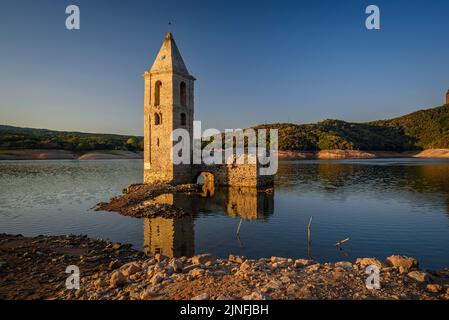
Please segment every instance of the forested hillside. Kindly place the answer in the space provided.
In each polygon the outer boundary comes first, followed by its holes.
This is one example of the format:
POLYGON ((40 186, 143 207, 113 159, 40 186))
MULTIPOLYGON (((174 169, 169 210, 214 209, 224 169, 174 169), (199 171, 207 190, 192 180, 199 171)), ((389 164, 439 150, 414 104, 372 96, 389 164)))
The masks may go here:
POLYGON ((384 120, 365 123, 351 123, 339 120, 327 120, 314 124, 306 124, 300 125, 287 123, 275 124, 265 124, 254 128, 277 128, 279 132, 279 150, 317 150, 336 149, 359 150, 377 150, 394 151, 417 150, 436 148, 449 148, 449 104, 436 108, 418 111, 404 116, 388 120, 384 120))
POLYGON ((0 149, 56 149, 72 151, 112 150, 121 150, 138 151, 143 149, 143 137, 126 136, 109 134, 98 134, 74 132, 52 131, 54 130, 23 128, 10 126, 0 125, 0 149))
MULTIPOLYGON (((435 148, 449 148, 449 104, 435 108, 419 111, 397 118, 364 123, 352 123, 339 120, 325 120, 319 123, 298 125, 289 123, 267 124, 256 126, 255 129, 262 128, 277 128, 279 132, 279 150, 328 150, 326 149, 399 151, 428 149, 435 148)), ((108 134, 99 134, 55 131, 43 129, 31 129, 0 125, 0 149, 58 149, 74 151, 109 150, 122 150, 139 151, 143 149, 143 138, 139 137, 108 134)))

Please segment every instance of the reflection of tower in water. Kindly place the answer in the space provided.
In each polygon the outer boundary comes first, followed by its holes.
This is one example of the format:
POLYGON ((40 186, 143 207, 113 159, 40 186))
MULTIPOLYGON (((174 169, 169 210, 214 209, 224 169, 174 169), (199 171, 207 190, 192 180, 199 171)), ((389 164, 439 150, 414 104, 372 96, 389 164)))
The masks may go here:
POLYGON ((195 255, 194 232, 194 218, 196 214, 202 211, 210 212, 211 211, 225 211, 228 216, 233 217, 239 217, 245 220, 253 220, 266 219, 269 215, 273 213, 274 207, 273 193, 261 192, 254 188, 225 188, 208 192, 207 195, 212 197, 205 197, 203 188, 199 195, 195 196, 180 194, 165 194, 148 201, 149 202, 174 205, 192 214, 187 216, 172 218, 144 218, 144 250, 146 254, 155 254, 159 253, 170 257, 191 256, 195 255))
MULTIPOLYGON (((194 256, 194 228, 193 217, 189 215, 183 217, 167 218, 157 217, 159 218, 144 218, 144 252, 147 254, 155 254, 159 253, 170 257, 187 256, 194 256)), ((185 201, 176 201, 177 195, 173 194, 164 194, 150 201, 157 203, 177 205, 181 207, 190 209, 185 201)))
POLYGON ((144 250, 146 254, 155 254, 159 253, 169 257, 190 256, 194 256, 194 228, 193 217, 189 216, 177 218, 144 218, 144 250))

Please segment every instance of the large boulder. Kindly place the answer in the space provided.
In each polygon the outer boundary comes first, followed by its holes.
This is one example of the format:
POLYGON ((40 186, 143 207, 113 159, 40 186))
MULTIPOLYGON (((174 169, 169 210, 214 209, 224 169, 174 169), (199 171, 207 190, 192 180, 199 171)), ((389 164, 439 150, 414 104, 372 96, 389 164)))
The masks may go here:
POLYGON ((399 255, 392 255, 386 259, 386 264, 391 267, 396 267, 401 269, 408 270, 415 268, 418 268, 419 265, 417 260, 413 258, 399 255))
POLYGON ((127 282, 127 278, 122 274, 122 272, 117 270, 111 275, 110 282, 110 286, 113 288, 124 286, 127 282))
POLYGON ((415 280, 415 281, 423 283, 423 282, 427 282, 429 278, 428 274, 426 272, 418 271, 412 271, 407 274, 408 277, 415 280))
POLYGON ((121 272, 122 270, 123 275, 128 277, 138 272, 142 271, 142 269, 140 265, 136 262, 131 262, 127 264, 126 264, 121 267, 121 272))

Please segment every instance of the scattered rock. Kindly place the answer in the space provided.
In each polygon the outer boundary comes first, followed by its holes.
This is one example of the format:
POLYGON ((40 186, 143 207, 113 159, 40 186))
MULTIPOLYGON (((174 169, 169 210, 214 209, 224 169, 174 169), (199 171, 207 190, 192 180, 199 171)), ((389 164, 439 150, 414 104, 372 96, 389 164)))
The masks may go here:
POLYGON ((228 260, 230 262, 239 263, 239 264, 243 263, 246 259, 243 257, 239 256, 229 255, 228 260))
POLYGON ((142 271, 142 269, 140 265, 135 262, 131 262, 121 267, 121 268, 123 275, 128 276, 134 275, 136 273, 142 271))
POLYGON ((120 243, 116 243, 112 245, 112 249, 115 250, 119 250, 121 248, 121 244, 120 243))
POLYGON ((266 291, 269 292, 273 290, 277 290, 281 289, 283 285, 281 281, 273 280, 272 280, 264 287, 268 290, 266 291))
POLYGON ((269 295, 265 293, 261 292, 254 292, 249 295, 243 296, 242 299, 245 300, 272 300, 272 297, 269 295))
POLYGON ((191 270, 189 274, 194 277, 198 277, 203 275, 205 274, 205 270, 204 269, 200 269, 199 268, 191 270))
POLYGON ((108 266, 109 270, 114 270, 120 267, 121 263, 120 264, 119 260, 115 259, 111 261, 108 266))
POLYGON ((174 273, 174 268, 171 266, 167 266, 165 269, 165 273, 170 276, 171 275, 174 273))
POLYGON ((303 269, 307 272, 314 272, 320 269, 321 267, 322 266, 318 263, 315 264, 311 265, 310 265, 304 268, 306 269, 303 269))
POLYGON ((95 288, 99 289, 104 287, 106 286, 106 282, 102 279, 100 278, 96 280, 95 280, 93 284, 94 284, 95 288))
POLYGON ((221 295, 217 297, 216 300, 235 300, 235 298, 234 297, 223 295, 221 295))
POLYGON ((418 262, 416 259, 409 257, 398 255, 394 255, 389 257, 386 259, 386 265, 399 268, 403 268, 404 271, 409 270, 413 268, 418 268, 418 262))
POLYGON ((344 278, 345 274, 345 270, 343 268, 337 267, 331 274, 333 280, 338 281, 342 280, 344 278))
POLYGON ((296 268, 301 268, 306 267, 311 265, 316 264, 316 262, 312 260, 302 259, 297 259, 296 261, 295 259, 294 266, 296 268))
POLYGON ((124 286, 127 282, 127 280, 125 276, 121 272, 117 270, 111 276, 110 282, 110 286, 113 288, 124 286))
POLYGON ((293 263, 293 261, 286 258, 276 257, 271 257, 271 260, 270 258, 272 268, 285 268, 291 266, 293 263))
POLYGON ((378 268, 382 268, 382 264, 378 259, 374 258, 369 258, 359 258, 356 260, 356 264, 359 265, 364 268, 371 265, 377 266, 378 268))
POLYGON ((336 268, 337 267, 351 269, 353 268, 353 264, 351 262, 343 261, 341 262, 339 262, 335 263, 336 268))
POLYGON ((191 299, 192 300, 209 300, 209 295, 207 293, 203 293, 201 294, 196 296, 191 299))
POLYGON ((442 289, 443 289, 441 285, 437 284, 428 284, 427 287, 426 287, 429 292, 437 293, 442 291, 442 289))
POLYGON ((155 254, 155 256, 154 257, 157 262, 160 262, 165 261, 169 259, 167 256, 160 254, 155 254))
POLYGON ((154 285, 158 284, 164 280, 164 278, 162 274, 158 273, 159 274, 155 274, 150 280, 150 284, 154 285))
POLYGON ((237 257, 207 261, 195 258, 182 257, 174 259, 168 259, 162 256, 146 258, 127 245, 121 245, 119 250, 112 250, 113 243, 90 239, 77 236, 28 238, 23 242, 11 245, 5 241, 12 236, 0 235, 0 262, 6 262, 6 269, 0 269, 0 283, 5 283, 0 289, 0 296, 9 299, 80 299, 84 300, 167 299, 183 300, 192 298, 201 299, 272 299, 449 299, 449 268, 436 272, 416 269, 417 263, 402 264, 397 266, 382 267, 382 290, 366 290, 365 281, 367 276, 362 266, 379 264, 372 258, 360 258, 350 269, 351 263, 345 262, 320 264, 311 260, 299 259, 295 261, 281 257, 265 258, 254 260, 237 257), (61 261, 61 257, 65 256, 64 265, 77 263, 80 255, 84 255, 82 268, 81 291, 65 290, 64 282, 65 276, 59 265, 52 260, 61 261), (37 278, 42 281, 35 283, 32 280, 37 278), (407 272, 404 276, 397 271, 407 272), (38 257, 37 251, 44 253, 38 257), (107 270, 110 265, 115 270, 107 270))
POLYGON ((200 255, 199 255, 192 257, 192 264, 204 264, 208 262, 212 262, 214 260, 210 254, 202 254, 200 255))
POLYGON ((428 274, 426 272, 418 271, 412 271, 407 274, 408 277, 415 280, 419 282, 426 282, 429 278, 428 274))
POLYGON ((181 260, 175 258, 170 260, 169 265, 173 268, 174 272, 179 273, 183 271, 183 264, 181 260))
POLYGON ((252 267, 251 261, 250 263, 247 259, 246 261, 241 264, 239 269, 241 272, 246 273, 250 271, 251 271, 252 267))
POLYGON ((291 278, 287 276, 282 276, 280 279, 280 281, 284 284, 288 284, 292 282, 291 278))
POLYGON ((405 267, 401 266, 400 266, 398 270, 399 270, 399 274, 400 272, 401 274, 409 272, 409 269, 405 267))
POLYGON ((151 289, 147 289, 140 293, 139 299, 140 298, 142 300, 149 300, 154 297, 158 296, 159 294, 151 289))
POLYGON ((203 266, 202 264, 192 264, 194 265, 190 265, 183 268, 183 273, 187 273, 192 270, 197 268, 201 268, 202 270, 203 266))

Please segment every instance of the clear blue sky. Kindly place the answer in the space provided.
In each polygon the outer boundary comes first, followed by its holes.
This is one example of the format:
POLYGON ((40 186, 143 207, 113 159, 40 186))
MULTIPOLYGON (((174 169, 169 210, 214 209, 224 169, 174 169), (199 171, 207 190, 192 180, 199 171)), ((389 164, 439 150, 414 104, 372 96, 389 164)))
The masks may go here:
POLYGON ((442 104, 444 94, 449 87, 449 1, 354 1, 160 1, 84 1, 42 0, 36 1, 0 0, 0 124, 56 129, 141 135, 143 131, 143 72, 149 69, 167 31, 167 21, 174 23, 171 30, 191 74, 197 78, 195 92, 195 118, 203 121, 203 127, 235 128, 270 122, 286 122, 305 123, 331 118, 353 121, 366 121, 387 118, 442 104), (81 11, 81 31, 68 31, 65 27, 65 7, 70 4, 78 4, 81 11), (368 31, 365 27, 365 7, 376 3, 381 9, 381 31, 368 31))

